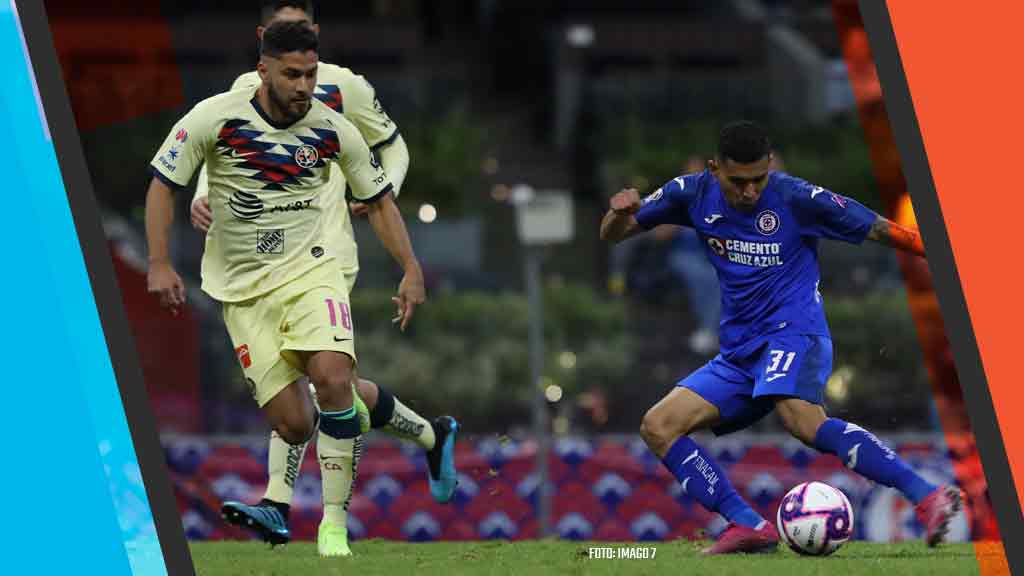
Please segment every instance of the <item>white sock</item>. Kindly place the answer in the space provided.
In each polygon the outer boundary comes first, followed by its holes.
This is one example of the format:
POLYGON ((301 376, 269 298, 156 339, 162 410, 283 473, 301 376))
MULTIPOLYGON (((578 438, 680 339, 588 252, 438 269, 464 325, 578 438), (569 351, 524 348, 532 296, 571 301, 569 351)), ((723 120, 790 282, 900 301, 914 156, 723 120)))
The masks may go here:
POLYGON ((350 503, 357 474, 358 465, 362 450, 362 436, 338 440, 320 431, 317 442, 317 449, 322 478, 322 489, 324 508, 324 520, 336 526, 347 527, 347 511, 350 503))
POLYGON ((271 432, 268 451, 268 482, 264 498, 279 503, 290 505, 293 497, 294 487, 308 444, 295 445, 287 444, 276 431, 271 432))
POLYGON ((425 450, 432 450, 435 444, 435 434, 432 426, 427 420, 395 398, 394 403, 394 410, 388 424, 381 429, 390 435, 403 439, 412 440, 425 450))

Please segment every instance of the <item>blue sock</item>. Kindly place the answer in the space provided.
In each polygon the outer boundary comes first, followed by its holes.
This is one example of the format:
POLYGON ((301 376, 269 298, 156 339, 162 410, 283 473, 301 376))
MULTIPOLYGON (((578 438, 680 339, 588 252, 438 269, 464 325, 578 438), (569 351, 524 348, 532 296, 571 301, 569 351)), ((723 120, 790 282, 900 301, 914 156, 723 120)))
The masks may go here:
POLYGON ((900 458, 871 433, 856 425, 833 417, 824 422, 816 433, 815 446, 819 450, 838 456, 846 466, 867 478, 880 484, 898 489, 909 499, 916 504, 937 488, 915 472, 900 458))
POLYGON ((663 463, 682 484, 685 492, 697 500, 707 509, 719 513, 732 523, 757 529, 765 520, 741 498, 721 469, 710 457, 707 453, 688 437, 682 435, 672 446, 664 458, 663 463))
POLYGON ((328 436, 337 439, 343 439, 354 438, 361 435, 361 430, 355 406, 348 409, 340 411, 320 411, 319 430, 328 436))

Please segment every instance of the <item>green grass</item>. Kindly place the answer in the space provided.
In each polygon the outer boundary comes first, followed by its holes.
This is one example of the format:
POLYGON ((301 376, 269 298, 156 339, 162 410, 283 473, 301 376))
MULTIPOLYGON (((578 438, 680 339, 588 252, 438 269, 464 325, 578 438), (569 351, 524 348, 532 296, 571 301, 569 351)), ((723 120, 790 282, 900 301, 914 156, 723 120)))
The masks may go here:
POLYGON ((503 541, 426 543, 418 544, 378 540, 365 540, 352 543, 356 559, 319 559, 314 543, 301 542, 273 549, 257 542, 197 542, 190 544, 198 576, 245 575, 249 576, 334 575, 370 576, 378 574, 392 576, 487 574, 575 574, 620 576, 624 574, 705 574, 715 576, 881 575, 890 576, 924 574, 928 576, 978 574, 978 564, 971 544, 956 544, 928 550, 922 542, 883 544, 855 542, 846 545, 832 556, 824 558, 801 557, 786 549, 778 554, 704 558, 697 553, 706 543, 684 541, 649 543, 585 543, 549 540, 510 543, 503 541), (656 548, 654 559, 592 559, 588 557, 588 546, 656 548))

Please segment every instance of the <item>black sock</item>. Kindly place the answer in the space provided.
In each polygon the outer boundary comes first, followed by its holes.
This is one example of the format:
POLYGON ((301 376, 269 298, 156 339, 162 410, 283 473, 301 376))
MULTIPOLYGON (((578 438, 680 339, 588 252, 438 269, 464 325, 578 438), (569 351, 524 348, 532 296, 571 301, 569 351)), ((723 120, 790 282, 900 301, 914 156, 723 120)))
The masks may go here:
POLYGON ((378 384, 378 396, 377 401, 374 407, 370 412, 371 428, 380 428, 389 424, 393 415, 395 406, 395 399, 393 395, 378 384))

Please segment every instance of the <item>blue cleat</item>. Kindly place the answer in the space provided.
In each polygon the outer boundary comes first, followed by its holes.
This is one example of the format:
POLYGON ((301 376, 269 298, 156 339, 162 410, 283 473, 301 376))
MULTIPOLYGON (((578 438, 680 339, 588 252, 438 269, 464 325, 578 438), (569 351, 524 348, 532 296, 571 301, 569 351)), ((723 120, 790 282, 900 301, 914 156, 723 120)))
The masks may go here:
POLYGON ((452 501, 457 483, 457 476, 454 457, 454 448, 458 424, 455 419, 450 416, 440 416, 432 424, 435 434, 435 447, 426 453, 428 468, 428 477, 431 494, 436 501, 443 504, 452 501))
POLYGON ((290 540, 290 531, 287 525, 287 518, 277 507, 263 499, 259 504, 253 506, 233 501, 225 502, 222 507, 222 517, 230 524, 244 528, 254 532, 263 540, 272 545, 287 544, 290 540))

